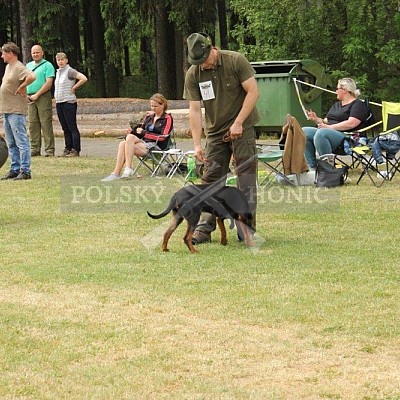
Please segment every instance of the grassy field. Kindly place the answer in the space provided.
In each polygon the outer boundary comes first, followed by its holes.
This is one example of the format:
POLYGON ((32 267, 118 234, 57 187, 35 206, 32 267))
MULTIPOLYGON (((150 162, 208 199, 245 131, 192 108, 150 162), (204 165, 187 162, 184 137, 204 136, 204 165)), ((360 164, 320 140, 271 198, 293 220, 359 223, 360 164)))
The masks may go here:
MULTIPOLYGON (((356 187, 354 171, 349 185, 316 195, 313 188, 303 188, 299 196, 275 187, 261 193, 257 224, 256 247, 249 249, 237 242, 235 230, 228 231, 228 247, 219 246, 217 232, 211 244, 199 246, 199 254, 191 254, 183 243, 184 225, 171 237, 169 254, 160 252, 161 238, 169 218, 157 221, 147 218, 145 211, 157 212, 163 209, 171 192, 182 185, 182 180, 145 178, 105 185, 99 182, 113 164, 113 159, 83 157, 79 159, 33 159, 33 180, 20 182, 1 181, 0 248, 0 355, 0 399, 363 399, 400 399, 400 290, 399 253, 400 177, 377 189, 366 180, 356 187)), ((8 164, 0 170, 3 176, 8 164)))

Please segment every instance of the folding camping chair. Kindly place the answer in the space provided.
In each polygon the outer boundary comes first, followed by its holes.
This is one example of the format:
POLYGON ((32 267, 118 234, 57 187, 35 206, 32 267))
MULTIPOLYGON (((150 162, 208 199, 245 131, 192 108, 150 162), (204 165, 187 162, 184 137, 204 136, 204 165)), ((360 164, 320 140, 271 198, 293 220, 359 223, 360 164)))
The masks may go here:
POLYGON ((136 166, 133 171, 134 176, 141 168, 147 169, 152 177, 156 176, 163 170, 167 176, 172 169, 173 169, 176 162, 182 151, 176 148, 176 144, 174 136, 174 131, 172 130, 168 136, 166 146, 164 150, 150 149, 148 153, 144 156, 137 156, 138 162, 136 166))
POLYGON ((176 173, 185 172, 185 181, 188 181, 190 172, 188 166, 188 162, 189 158, 193 158, 194 156, 194 151, 191 150, 187 151, 179 150, 178 149, 179 153, 176 158, 174 163, 167 176, 168 178, 172 178, 176 173))
MULTIPOLYGON (((258 152, 256 156, 258 164, 263 166, 261 170, 258 166, 258 181, 257 185, 260 187, 265 186, 274 181, 278 175, 283 180, 290 185, 295 185, 292 181, 283 174, 283 165, 282 161, 283 151, 278 148, 278 145, 270 145, 258 144, 257 147, 258 152)), ((226 185, 237 186, 238 180, 237 172, 233 164, 231 164, 230 171, 227 176, 226 181, 226 185)))
POLYGON ((272 144, 267 146, 263 145, 264 146, 259 146, 259 152, 257 155, 257 159, 259 163, 263 168, 265 172, 264 174, 261 174, 259 169, 259 177, 260 177, 258 185, 260 186, 266 186, 270 183, 277 177, 278 177, 286 183, 290 185, 295 185, 295 183, 286 176, 283 171, 283 161, 282 159, 284 151, 274 147, 272 144))
POLYGON ((396 173, 400 171, 400 157, 398 153, 400 149, 400 103, 387 102, 382 101, 382 117, 383 131, 369 141, 367 146, 356 147, 352 149, 352 153, 360 162, 362 167, 362 171, 357 184, 362 180, 364 176, 368 176, 371 182, 378 187, 382 186, 384 182, 392 180, 396 173), (377 157, 381 162, 377 163, 377 157))
POLYGON ((273 149, 269 148, 267 152, 263 147, 258 155, 258 161, 267 169, 267 175, 260 184, 260 186, 264 185, 270 181, 270 177, 273 173, 278 178, 277 180, 290 185, 296 185, 305 184, 306 180, 302 179, 302 175, 308 171, 308 167, 305 159, 304 152, 306 143, 306 139, 301 127, 296 118, 288 114, 286 117, 279 143, 280 149, 273 149))

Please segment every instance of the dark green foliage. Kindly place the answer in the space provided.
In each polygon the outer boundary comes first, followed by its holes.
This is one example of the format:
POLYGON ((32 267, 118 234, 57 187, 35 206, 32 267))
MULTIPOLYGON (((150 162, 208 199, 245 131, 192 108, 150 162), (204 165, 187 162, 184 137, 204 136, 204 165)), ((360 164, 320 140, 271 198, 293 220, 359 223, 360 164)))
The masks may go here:
POLYGON ((397 0, 283 0, 279 2, 272 0, 255 0, 249 3, 245 0, 231 0, 231 6, 237 15, 240 22, 235 27, 233 34, 241 44, 240 48, 253 60, 270 60, 310 58, 318 61, 336 77, 350 76, 356 79, 364 94, 378 101, 383 100, 400 101, 400 95, 398 90, 400 51, 399 39, 400 33, 400 21, 399 4, 397 0), (255 39, 253 45, 246 45, 246 41, 250 36, 255 39))
POLYGON ((185 37, 193 31, 208 31, 218 45, 243 52, 251 61, 297 59, 311 58, 322 64, 335 78, 346 76, 355 78, 363 93, 376 101, 383 100, 400 101, 400 93, 398 89, 400 57, 400 12, 398 0, 252 0, 204 0, 158 0, 156 4, 151 0, 25 0, 19 10, 17 2, 0 0, 0 13, 2 21, 0 35, 3 41, 12 40, 21 45, 25 55, 33 43, 42 43, 48 58, 52 60, 56 51, 66 51, 73 66, 84 71, 91 80, 97 79, 96 88, 104 84, 98 79, 105 79, 106 90, 119 86, 120 95, 126 92, 126 87, 122 87, 122 77, 128 75, 141 76, 140 82, 155 82, 152 88, 176 91, 176 99, 181 95, 183 76, 187 66, 185 58, 185 37), (170 76, 171 67, 176 72, 167 86, 164 77, 170 76), (99 7, 101 19, 96 21, 92 10, 99 7), (167 31, 160 33, 160 29, 166 22, 170 25, 167 31), (167 11, 161 15, 156 11, 161 9, 167 11), (118 72, 111 74, 106 72, 114 69, 118 72))

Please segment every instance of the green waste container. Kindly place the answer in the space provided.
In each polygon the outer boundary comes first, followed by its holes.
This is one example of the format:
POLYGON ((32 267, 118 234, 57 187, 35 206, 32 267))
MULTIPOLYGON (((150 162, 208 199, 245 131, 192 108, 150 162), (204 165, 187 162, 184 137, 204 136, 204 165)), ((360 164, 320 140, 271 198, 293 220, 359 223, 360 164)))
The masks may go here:
MULTIPOLYGON (((308 120, 303 111, 292 78, 324 88, 332 86, 330 76, 326 74, 324 69, 318 62, 311 60, 287 60, 285 61, 271 61, 253 62, 251 63, 255 71, 255 76, 259 90, 259 99, 257 103, 257 108, 260 115, 260 120, 256 127, 257 133, 266 132, 280 132, 285 119, 286 115, 290 114, 296 118, 302 126, 314 126, 313 122, 308 120)), ((314 87, 298 83, 299 94, 306 109, 311 109, 321 116, 322 100, 322 90, 314 87)))

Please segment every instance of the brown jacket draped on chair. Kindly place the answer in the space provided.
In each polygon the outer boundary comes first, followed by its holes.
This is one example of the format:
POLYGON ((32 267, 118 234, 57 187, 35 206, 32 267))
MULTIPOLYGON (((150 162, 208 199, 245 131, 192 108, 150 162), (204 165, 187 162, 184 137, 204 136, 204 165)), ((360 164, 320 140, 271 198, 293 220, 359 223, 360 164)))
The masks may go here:
POLYGON ((286 119, 286 123, 283 127, 281 137, 279 143, 284 145, 283 160, 284 171, 285 175, 294 174, 299 175, 300 173, 308 171, 308 166, 305 157, 306 137, 297 119, 290 115, 287 115, 286 119))

